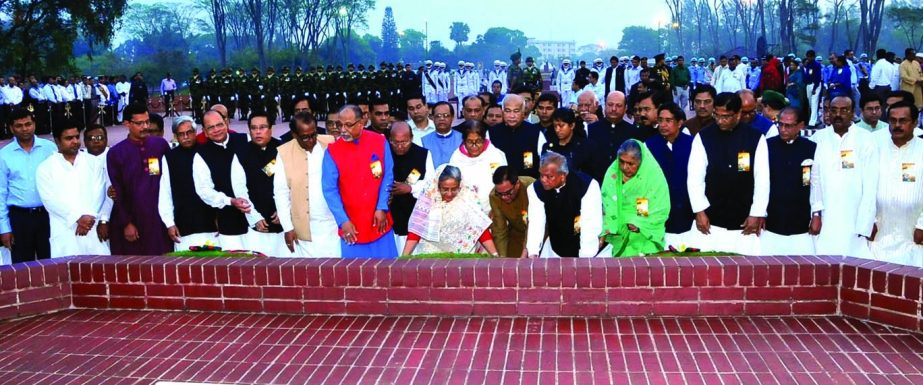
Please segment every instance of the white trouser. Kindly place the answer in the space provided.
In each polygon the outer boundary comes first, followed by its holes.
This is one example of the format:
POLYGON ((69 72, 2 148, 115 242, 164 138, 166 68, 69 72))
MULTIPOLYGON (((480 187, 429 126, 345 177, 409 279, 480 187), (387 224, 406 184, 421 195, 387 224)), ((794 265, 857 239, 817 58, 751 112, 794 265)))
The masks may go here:
POLYGON ((5 247, 0 247, 0 266, 5 265, 9 265, 12 263, 11 260, 11 255, 10 250, 5 247))
POLYGON ((338 235, 338 227, 334 219, 330 217, 331 218, 311 219, 310 223, 312 241, 306 241, 300 240, 296 242, 294 256, 302 258, 339 258, 341 255, 341 246, 340 239, 338 235))
POLYGON ((248 234, 236 235, 226 235, 218 234, 218 242, 221 247, 223 251, 240 250, 248 250, 247 245, 248 234))
POLYGON ((266 233, 250 230, 246 236, 246 241, 247 249, 265 254, 266 256, 284 258, 293 256, 285 244, 284 233, 266 233))
POLYGON ((815 84, 808 84, 806 89, 807 97, 809 102, 810 114, 810 118, 808 124, 809 126, 813 126, 817 125, 818 121, 818 112, 820 92, 819 91, 815 93, 815 88, 819 85, 815 84))
POLYGON ((762 255, 815 255, 814 241, 814 237, 807 233, 791 235, 789 236, 777 234, 764 229, 760 236, 760 249, 762 255))
POLYGON ((730 230, 713 225, 710 225, 710 235, 703 234, 694 227, 688 234, 686 241, 688 246, 700 249, 702 251, 706 251, 729 252, 744 255, 760 255, 760 238, 754 234, 743 235, 741 230, 730 230))
POLYGON ((684 87, 675 86, 673 89, 674 98, 674 102, 678 105, 683 109, 687 108, 689 97, 689 92, 688 87, 684 87))

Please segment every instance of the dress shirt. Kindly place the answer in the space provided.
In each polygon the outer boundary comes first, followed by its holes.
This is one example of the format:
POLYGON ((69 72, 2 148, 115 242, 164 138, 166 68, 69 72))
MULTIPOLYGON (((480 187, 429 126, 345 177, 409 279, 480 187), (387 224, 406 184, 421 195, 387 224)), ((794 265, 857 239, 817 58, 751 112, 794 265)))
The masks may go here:
MULTIPOLYGON (((326 151, 319 142, 305 155, 308 159, 308 200, 310 220, 325 219, 334 220, 323 195, 322 182, 323 159, 326 151)), ((289 185, 285 168, 281 155, 277 155, 276 160, 275 172, 273 176, 273 187, 274 199, 280 224, 285 232, 294 230, 291 212, 291 189, 289 185)), ((324 234, 316 234, 312 233, 312 238, 316 236, 324 236, 324 234)))
MULTIPOLYGON (((584 195, 581 199, 581 213, 579 217, 580 235, 580 248, 578 257, 586 258, 595 256, 599 252, 598 238, 602 232, 603 223, 602 212, 602 202, 601 191, 598 183, 591 179, 584 195)), ((546 225, 545 203, 539 199, 535 191, 535 185, 521 187, 527 189, 528 203, 528 215, 526 248, 530 255, 538 255, 542 245, 545 241, 546 225)), ((542 255, 554 255, 549 241, 545 246, 550 250, 542 250, 542 255)), ((563 184, 557 191, 564 187, 563 184)))
POLYGON ((427 135, 435 131, 435 124, 433 120, 429 119, 426 127, 422 129, 417 127, 413 120, 406 120, 411 129, 412 133, 412 142, 418 146, 422 146, 422 138, 427 135))
MULTIPOLYGON (((231 202, 234 197, 230 197, 223 193, 216 190, 212 178, 210 169, 202 157, 197 153, 193 159, 193 175, 195 190, 204 203, 212 207, 220 209, 231 205, 231 202)), ((262 219, 250 200, 245 171, 239 161, 238 157, 235 154, 231 163, 231 183, 233 192, 236 197, 240 197, 245 199, 251 204, 251 212, 245 214, 250 227, 255 226, 258 221, 262 219)), ((226 149, 230 136, 228 135, 224 141, 216 144, 226 149)), ((164 173, 166 162, 161 162, 162 173, 164 173)), ((162 174, 161 180, 165 179, 162 174)))
POLYGON ((9 217, 9 206, 15 206, 27 208, 42 207, 42 201, 37 191, 35 175, 38 165, 58 151, 54 142, 35 136, 32 151, 26 152, 15 139, 0 150, 0 234, 12 232, 9 217))
POLYGON ((166 78, 162 80, 160 88, 161 88, 161 92, 162 94, 168 91, 175 91, 176 89, 176 85, 175 80, 166 78))
MULTIPOLYGON (((687 185, 692 211, 696 213, 706 210, 711 205, 705 193, 706 189, 706 179, 708 160, 700 135, 696 135, 693 141, 689 160, 687 185)), ((765 138, 761 136, 757 145, 754 162, 753 176, 754 180, 754 191, 749 216, 758 217, 766 217, 769 195, 769 174, 768 151, 765 138)), ((750 129, 744 125, 735 129, 750 129)))

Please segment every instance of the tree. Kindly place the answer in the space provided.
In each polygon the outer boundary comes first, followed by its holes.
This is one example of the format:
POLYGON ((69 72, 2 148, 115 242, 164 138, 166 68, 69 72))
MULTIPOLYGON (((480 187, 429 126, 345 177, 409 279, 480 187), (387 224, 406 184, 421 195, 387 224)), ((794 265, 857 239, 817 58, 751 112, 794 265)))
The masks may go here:
POLYGON ((649 52, 660 47, 661 43, 658 31, 653 29, 641 26, 628 26, 623 29, 621 39, 618 46, 620 51, 626 54, 635 54, 649 52))
POLYGON ((11 69, 23 74, 40 72, 53 73, 71 69, 73 65, 72 46, 80 35, 92 45, 108 46, 113 36, 115 27, 126 9, 126 0, 19 0, 17 1, 0 1, 0 64, 0 68, 11 69))
POLYGON ((919 6, 914 6, 906 2, 896 2, 887 8, 886 13, 889 18, 896 24, 896 29, 901 31, 909 47, 914 47, 918 49, 923 49, 923 5, 919 6))
POLYGON ((214 30, 214 35, 216 47, 218 51, 220 65, 224 68, 227 64, 227 23, 226 2, 221 0, 200 0, 199 7, 212 15, 209 19, 214 30))
POLYGON ((450 28, 450 39, 456 42, 457 45, 461 45, 463 43, 469 40, 470 27, 465 23, 459 22, 453 22, 450 28))
POLYGON ((884 0, 858 0, 860 13, 860 23, 858 35, 859 41, 858 49, 862 51, 872 51, 876 49, 882 25, 882 18, 884 10, 884 0))
POLYGON ((398 45, 399 41, 399 37, 391 6, 385 8, 385 15, 382 23, 381 50, 379 54, 380 59, 389 62, 396 62, 400 54, 398 45))
POLYGON ((426 54, 424 43, 425 39, 425 33, 411 29, 406 29, 400 36, 400 47, 401 57, 404 62, 420 62, 426 54))

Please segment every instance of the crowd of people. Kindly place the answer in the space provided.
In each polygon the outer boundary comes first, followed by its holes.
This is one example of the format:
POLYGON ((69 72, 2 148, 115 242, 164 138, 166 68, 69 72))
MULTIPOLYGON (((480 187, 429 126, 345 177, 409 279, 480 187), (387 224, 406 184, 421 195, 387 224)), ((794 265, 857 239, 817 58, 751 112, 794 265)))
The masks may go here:
MULTIPOLYGON (((424 63, 424 78, 396 93, 371 81, 331 103, 310 92, 292 95, 290 107, 249 103, 246 133, 230 130, 235 108, 206 99, 201 112, 172 118, 173 143, 163 140, 163 119, 138 99, 118 111, 129 138, 109 148, 106 127, 97 121, 82 126, 78 116, 64 114, 53 126, 54 143, 34 135, 41 121, 33 109, 14 106, 4 111, 14 140, 0 151, 0 241, 11 250, 13 262, 81 254, 156 255, 211 243, 227 250, 251 250, 277 257, 393 258, 399 255, 441 252, 484 253, 500 257, 575 257, 652 255, 666 250, 708 250, 746 254, 849 255, 923 267, 923 145, 919 128, 923 71, 910 49, 899 68, 871 66, 868 86, 845 87, 850 59, 841 60, 817 88, 806 86, 802 95, 822 94, 817 111, 809 100, 786 97, 794 77, 816 75, 812 51, 803 59, 766 57, 756 82, 740 75, 737 57, 721 58, 716 66, 685 66, 684 59, 656 55, 653 67, 644 68, 642 58, 614 58, 609 68, 571 70, 567 61, 552 78, 553 91, 542 91, 542 76, 531 59, 522 69, 516 55, 505 77, 498 71, 488 93, 471 83, 460 91, 453 76, 455 103, 437 87, 427 88, 431 74, 424 63), (805 133, 816 113, 819 127, 809 139, 805 133), (889 82, 896 70, 900 83, 895 91, 889 82), (276 126, 279 112, 287 127, 276 126)), ((219 91, 218 102, 239 102, 240 93, 223 100, 219 91)))

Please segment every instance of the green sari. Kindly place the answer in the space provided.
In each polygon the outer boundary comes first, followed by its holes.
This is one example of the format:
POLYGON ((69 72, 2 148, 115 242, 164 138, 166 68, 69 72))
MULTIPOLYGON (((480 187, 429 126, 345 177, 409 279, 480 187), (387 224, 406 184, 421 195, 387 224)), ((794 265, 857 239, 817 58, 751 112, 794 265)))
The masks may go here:
POLYGON ((634 256, 657 253, 664 250, 665 223, 671 209, 668 184, 658 163, 644 143, 635 140, 641 147, 641 162, 637 173, 625 183, 622 182, 623 175, 617 158, 607 170, 602 186, 603 216, 603 231, 601 235, 612 247, 613 257, 634 256), (638 232, 629 231, 628 223, 638 228, 638 232))

